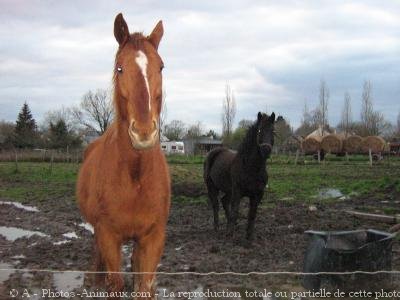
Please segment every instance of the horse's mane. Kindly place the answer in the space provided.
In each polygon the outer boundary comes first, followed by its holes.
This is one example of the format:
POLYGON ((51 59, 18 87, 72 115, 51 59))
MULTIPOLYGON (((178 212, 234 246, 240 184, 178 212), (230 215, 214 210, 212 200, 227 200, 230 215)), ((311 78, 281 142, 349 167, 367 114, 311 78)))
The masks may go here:
POLYGON ((245 156, 250 152, 249 150, 255 145, 254 141, 256 137, 256 135, 258 128, 258 121, 255 121, 248 129, 245 136, 242 141, 238 147, 238 155, 245 156))

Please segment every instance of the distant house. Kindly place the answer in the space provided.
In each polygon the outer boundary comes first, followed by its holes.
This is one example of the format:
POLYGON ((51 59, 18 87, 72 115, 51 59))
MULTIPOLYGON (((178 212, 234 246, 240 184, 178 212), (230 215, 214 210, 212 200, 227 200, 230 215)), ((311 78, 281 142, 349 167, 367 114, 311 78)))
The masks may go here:
POLYGON ((194 138, 190 138, 184 139, 183 144, 184 142, 185 153, 191 155, 198 154, 202 155, 206 154, 213 149, 222 146, 222 142, 221 140, 217 140, 212 137, 202 136, 204 137, 194 138))

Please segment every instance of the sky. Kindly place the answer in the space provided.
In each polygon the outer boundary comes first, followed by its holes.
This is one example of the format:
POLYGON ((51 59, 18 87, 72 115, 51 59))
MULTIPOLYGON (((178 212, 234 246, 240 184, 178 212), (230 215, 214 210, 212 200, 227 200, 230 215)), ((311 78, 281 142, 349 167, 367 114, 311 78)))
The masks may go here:
POLYGON ((0 120, 15 121, 23 102, 28 103, 35 118, 40 124, 47 111, 77 105, 88 90, 111 88, 113 63, 117 46, 113 33, 114 17, 122 12, 131 32, 138 31, 149 34, 159 20, 163 20, 165 34, 158 49, 165 65, 163 77, 166 94, 167 122, 177 118, 190 125, 200 121, 205 129, 221 130, 221 116, 225 85, 229 84, 234 92, 237 106, 236 123, 242 119, 255 119, 258 111, 274 112, 284 116, 295 127, 299 126, 305 101, 310 109, 317 106, 320 81, 325 80, 330 92, 328 114, 331 125, 339 123, 345 91, 350 92, 353 118, 359 119, 363 81, 371 80, 374 108, 382 112, 389 121, 395 122, 400 109, 400 3, 396 1, 242 1, 229 0, 177 1, 36 1, 0 0, 0 120))

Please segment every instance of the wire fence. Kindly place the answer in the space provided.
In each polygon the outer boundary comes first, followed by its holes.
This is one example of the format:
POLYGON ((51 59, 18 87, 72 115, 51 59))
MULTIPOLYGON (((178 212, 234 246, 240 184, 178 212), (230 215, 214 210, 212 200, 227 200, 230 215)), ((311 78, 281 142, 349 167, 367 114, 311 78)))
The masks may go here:
POLYGON ((244 272, 235 272, 231 271, 219 272, 214 271, 208 272, 181 271, 177 272, 158 271, 156 272, 140 272, 120 271, 116 272, 108 271, 98 271, 76 270, 63 270, 41 269, 29 269, 7 268, 0 268, 0 272, 2 271, 13 272, 32 272, 55 273, 74 273, 97 274, 107 274, 138 275, 142 274, 163 275, 184 275, 207 276, 249 276, 256 275, 260 276, 277 275, 311 276, 330 275, 376 275, 383 274, 400 275, 400 270, 389 270, 367 271, 358 270, 356 271, 334 272, 311 272, 313 273, 305 272, 277 271, 262 272, 258 271, 244 272))

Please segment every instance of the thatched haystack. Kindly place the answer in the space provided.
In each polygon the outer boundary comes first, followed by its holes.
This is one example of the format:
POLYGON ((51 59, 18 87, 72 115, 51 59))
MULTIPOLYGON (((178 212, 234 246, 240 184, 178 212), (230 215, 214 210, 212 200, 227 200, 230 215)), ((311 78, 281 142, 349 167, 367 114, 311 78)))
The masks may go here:
POLYGON ((348 136, 343 142, 343 151, 348 153, 351 154, 360 153, 361 151, 361 146, 363 139, 361 136, 357 135, 350 135, 352 136, 348 136))
POLYGON ((368 153, 370 148, 372 153, 379 153, 384 151, 386 143, 384 139, 382 137, 378 136, 369 136, 364 138, 361 144, 361 151, 364 153, 368 153))
POLYGON ((344 152, 343 151, 343 144, 344 136, 340 134, 329 134, 324 136, 323 135, 321 142, 321 149, 325 151, 327 153, 332 153, 336 154, 344 152))
POLYGON ((306 153, 315 153, 321 150, 321 142, 323 134, 321 128, 319 128, 307 136, 302 142, 301 147, 302 145, 302 150, 306 153))

